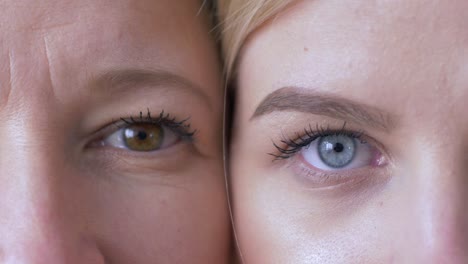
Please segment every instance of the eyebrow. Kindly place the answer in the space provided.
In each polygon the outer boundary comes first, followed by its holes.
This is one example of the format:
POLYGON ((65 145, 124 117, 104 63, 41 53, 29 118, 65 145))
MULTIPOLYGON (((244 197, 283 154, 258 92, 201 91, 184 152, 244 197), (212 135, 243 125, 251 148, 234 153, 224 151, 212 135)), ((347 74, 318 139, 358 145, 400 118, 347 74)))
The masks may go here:
POLYGON ((250 120, 277 111, 294 111, 319 115, 326 116, 337 119, 341 119, 382 130, 389 130, 395 127, 395 122, 394 117, 374 107, 354 102, 348 99, 333 95, 299 87, 283 87, 267 95, 258 106, 250 120))
POLYGON ((93 92, 103 93, 105 94, 123 92, 133 92, 136 88, 149 87, 169 89, 176 88, 181 91, 189 93, 190 96, 195 96, 212 109, 212 105, 210 99, 206 93, 204 93, 202 88, 190 80, 172 72, 161 70, 152 70, 129 68, 131 69, 121 69, 111 70, 99 75, 91 81, 91 85, 93 92))

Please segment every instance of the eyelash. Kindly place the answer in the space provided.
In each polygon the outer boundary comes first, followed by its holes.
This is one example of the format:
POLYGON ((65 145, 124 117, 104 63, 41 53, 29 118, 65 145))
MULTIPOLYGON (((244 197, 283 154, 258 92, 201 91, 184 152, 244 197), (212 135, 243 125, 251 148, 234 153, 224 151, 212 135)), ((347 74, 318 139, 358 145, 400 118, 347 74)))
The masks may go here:
POLYGON ((296 133, 294 139, 287 137, 284 134, 282 140, 280 140, 281 144, 273 143, 274 146, 278 152, 276 153, 267 153, 274 157, 273 161, 284 160, 288 159, 292 157, 304 148, 307 147, 314 141, 321 137, 332 136, 347 136, 361 141, 361 143, 367 143, 363 138, 364 136, 363 131, 351 131, 346 129, 346 121, 340 129, 332 129, 329 127, 325 128, 317 124, 314 130, 310 124, 300 133, 296 133))
POLYGON ((167 127, 183 139, 189 141, 194 141, 197 130, 191 128, 191 124, 189 122, 190 117, 184 119, 179 121, 174 117, 162 110, 156 118, 151 116, 151 113, 149 109, 147 109, 147 113, 144 117, 142 110, 137 117, 132 116, 125 118, 122 117, 118 120, 112 123, 120 129, 131 125, 138 124, 149 124, 162 126, 167 127))

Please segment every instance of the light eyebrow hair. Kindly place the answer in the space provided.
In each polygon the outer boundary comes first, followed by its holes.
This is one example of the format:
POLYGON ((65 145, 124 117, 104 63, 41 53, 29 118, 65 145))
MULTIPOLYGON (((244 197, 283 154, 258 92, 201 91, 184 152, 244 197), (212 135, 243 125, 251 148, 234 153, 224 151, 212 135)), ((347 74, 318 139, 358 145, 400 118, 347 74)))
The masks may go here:
POLYGON ((182 76, 168 71, 158 70, 152 70, 133 68, 127 69, 118 69, 107 71, 91 79, 90 86, 93 93, 102 93, 106 94, 113 93, 119 93, 133 92, 136 88, 151 87, 165 89, 171 89, 175 88, 182 91, 194 96, 212 109, 211 101, 207 94, 203 92, 203 89, 193 82, 182 76))
POLYGON ((297 87, 283 87, 267 95, 258 106, 255 111, 250 120, 277 111, 294 111, 332 117, 330 118, 340 119, 382 130, 392 130, 395 126, 395 118, 392 116, 374 107, 354 102, 348 99, 333 95, 308 89, 297 87))

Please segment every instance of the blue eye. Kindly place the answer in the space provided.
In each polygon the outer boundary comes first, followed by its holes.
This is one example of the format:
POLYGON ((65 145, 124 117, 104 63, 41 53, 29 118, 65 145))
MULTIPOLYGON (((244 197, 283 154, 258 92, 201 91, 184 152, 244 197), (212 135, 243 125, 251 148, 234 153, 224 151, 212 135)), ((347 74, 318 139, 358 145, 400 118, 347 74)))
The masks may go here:
POLYGON ((279 144, 272 142, 278 153, 268 153, 276 158, 273 160, 286 160, 298 156, 302 163, 311 167, 324 171, 333 171, 353 169, 371 166, 382 166, 386 164, 385 157, 375 145, 367 143, 368 137, 361 132, 354 131, 345 129, 346 122, 341 129, 335 130, 328 128, 324 128, 317 125, 315 129, 310 125, 300 133, 296 133, 294 138, 283 137, 279 144))
POLYGON ((301 155, 305 161, 314 167, 324 170, 336 170, 357 168, 371 165, 376 152, 375 148, 351 136, 338 134, 339 135, 320 136, 301 150, 301 155))
POLYGON ((356 139, 350 138, 349 136, 339 135, 333 135, 320 138, 317 143, 318 147, 318 153, 321 160, 324 164, 330 167, 335 168, 342 168, 346 166, 352 162, 355 157, 356 151, 356 139))

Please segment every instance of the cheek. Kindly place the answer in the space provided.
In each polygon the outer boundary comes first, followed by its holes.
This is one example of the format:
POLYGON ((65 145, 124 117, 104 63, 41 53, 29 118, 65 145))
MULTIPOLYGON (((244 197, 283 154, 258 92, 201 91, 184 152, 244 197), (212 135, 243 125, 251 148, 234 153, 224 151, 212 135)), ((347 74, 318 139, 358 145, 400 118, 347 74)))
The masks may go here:
MULTIPOLYGON (((366 195, 362 197, 348 197, 344 199, 338 199, 332 196, 321 196, 291 180, 292 175, 281 169, 267 171, 256 168, 247 162, 247 169, 237 170, 243 163, 239 161, 233 163, 236 168, 231 174, 236 232, 238 236, 240 250, 244 258, 245 263, 386 263, 392 251, 393 242, 387 240, 389 234, 396 233, 398 227, 389 216, 395 214, 401 206, 397 206, 393 203, 380 202, 390 200, 386 191, 378 190, 372 195, 366 195)), ((235 153, 233 157, 238 156, 242 153, 235 153)))
POLYGON ((121 177, 112 176, 102 181, 96 182, 92 186, 94 198, 91 200, 93 227, 102 241, 102 249, 108 257, 109 261, 117 263, 152 263, 156 260, 160 263, 219 263, 227 256, 229 223, 222 173, 219 167, 205 162, 205 169, 203 173, 199 168, 193 167, 184 173, 166 175, 168 179, 155 182, 151 181, 151 177, 143 177, 138 180, 121 177), (176 182, 174 178, 184 179, 176 182))
POLYGON ((145 187, 132 185, 126 186, 110 183, 100 187, 94 210, 96 216, 96 232, 100 234, 108 251, 109 259, 128 259, 129 262, 138 260, 145 264, 150 258, 159 259, 162 252, 166 257, 175 255, 173 244, 182 242, 181 235, 193 237, 184 220, 184 214, 191 214, 190 210, 184 206, 185 197, 170 187, 153 185, 145 187))

